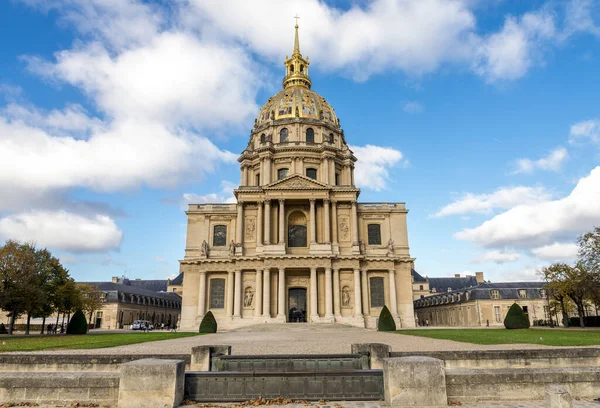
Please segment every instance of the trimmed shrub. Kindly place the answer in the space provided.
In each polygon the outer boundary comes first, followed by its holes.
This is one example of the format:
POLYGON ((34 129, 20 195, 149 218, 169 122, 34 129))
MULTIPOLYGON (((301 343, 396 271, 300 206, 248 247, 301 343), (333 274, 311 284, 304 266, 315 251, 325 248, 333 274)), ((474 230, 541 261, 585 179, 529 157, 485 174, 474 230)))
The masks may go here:
POLYGON ((0 334, 8 334, 8 331, 3 323, 0 323, 0 334))
POLYGON ((211 311, 208 311, 205 315, 201 322, 199 330, 199 333, 216 333, 217 331, 217 323, 211 311))
POLYGON ((77 310, 71 318, 67 326, 66 334, 76 335, 87 334, 88 326, 86 318, 84 314, 81 310, 77 310))
POLYGON ((378 326, 378 331, 396 331, 396 325, 394 320, 388 308, 384 305, 382 309, 379 317, 378 326))
POLYGON ((522 308, 515 302, 509 309, 506 316, 504 320, 504 326, 508 329, 526 329, 530 327, 530 324, 528 316, 524 312, 522 308))

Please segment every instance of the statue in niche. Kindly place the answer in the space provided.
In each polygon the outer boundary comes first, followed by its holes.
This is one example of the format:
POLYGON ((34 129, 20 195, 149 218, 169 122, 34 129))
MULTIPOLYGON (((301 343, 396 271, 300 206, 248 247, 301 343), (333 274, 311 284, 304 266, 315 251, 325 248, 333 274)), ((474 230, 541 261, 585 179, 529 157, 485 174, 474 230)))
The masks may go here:
POLYGON ((203 240, 202 244, 201 245, 201 255, 204 256, 208 257, 210 249, 208 244, 206 240, 203 240))
POLYGON ((274 110, 271 110, 270 115, 270 120, 274 120, 275 118, 275 114, 274 110))
POLYGON ((255 219, 253 218, 249 218, 248 220, 247 218, 246 233, 246 241, 250 241, 254 238, 255 230, 256 230, 255 219))
POLYGON ((387 254, 388 256, 392 256, 394 253, 394 241, 390 238, 387 245, 387 254))
POLYGON ((232 239, 229 245, 229 252, 230 256, 235 256, 235 250, 236 246, 234 241, 232 239))
POLYGON ((347 286, 344 286, 342 290, 342 306, 350 306, 350 295, 349 290, 347 286))
POLYGON ((364 240, 359 240, 359 250, 362 255, 366 254, 366 246, 364 240))
POLYGON ((248 287, 245 292, 244 301, 244 307, 251 307, 253 303, 254 295, 252 288, 248 287))
POLYGON ((298 117, 299 117, 299 109, 297 105, 295 108, 295 116, 298 117))
POLYGON ((340 238, 343 240, 347 240, 349 236, 349 230, 348 219, 344 217, 345 218, 340 218, 340 222, 339 226, 340 232, 340 238))

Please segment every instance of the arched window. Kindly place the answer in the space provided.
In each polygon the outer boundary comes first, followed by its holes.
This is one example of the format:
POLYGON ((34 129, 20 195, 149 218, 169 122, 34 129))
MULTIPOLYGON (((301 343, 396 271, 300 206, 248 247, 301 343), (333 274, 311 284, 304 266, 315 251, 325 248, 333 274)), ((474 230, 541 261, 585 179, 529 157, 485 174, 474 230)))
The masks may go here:
POLYGON ((312 128, 308 128, 306 131, 306 143, 314 143, 314 131, 312 128))
POLYGON ((284 143, 288 142, 288 129, 286 128, 282 128, 280 132, 280 143, 284 143))
POLYGON ((307 168, 306 171, 306 176, 312 179, 317 179, 317 169, 313 168, 307 168))
POLYGON ((293 64, 291 65, 290 66, 290 74, 293 74, 294 72, 294 68, 293 64))
POLYGON ((213 238, 213 246, 225 246, 227 242, 227 226, 223 225, 215 225, 214 227, 213 238))
POLYGON ((263 144, 266 142, 266 135, 264 134, 263 133, 260 137, 260 143, 263 144))
POLYGON ((280 180, 288 176, 289 172, 288 168, 281 168, 277 170, 278 180, 280 180))
POLYGON ((300 66, 300 73, 303 73, 304 71, 304 66, 302 63, 300 66))
POLYGON ((332 132, 329 136, 329 142, 330 144, 334 144, 335 140, 333 133, 332 132))
POLYGON ((210 279, 210 309, 224 309, 225 291, 225 279, 217 278, 219 279, 210 279))
POLYGON ((289 215, 288 222, 288 247, 307 247, 307 224, 305 215, 301 211, 296 211, 289 215))
POLYGON ((368 244, 371 245, 381 245, 381 235, 380 224, 369 224, 368 227, 368 244))
POLYGON ((256 174, 256 186, 260 186, 260 174, 256 174))

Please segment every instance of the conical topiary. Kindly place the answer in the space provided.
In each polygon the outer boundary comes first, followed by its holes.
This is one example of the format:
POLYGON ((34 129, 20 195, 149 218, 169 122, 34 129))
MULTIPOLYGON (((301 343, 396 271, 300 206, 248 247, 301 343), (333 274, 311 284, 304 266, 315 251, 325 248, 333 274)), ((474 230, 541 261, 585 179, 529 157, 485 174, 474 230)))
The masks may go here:
POLYGON ((77 310, 71 318, 67 326, 66 334, 78 335, 83 334, 87 334, 88 330, 88 324, 84 314, 81 310, 77 310))
POLYGON ((216 333, 217 331, 217 323, 211 311, 208 311, 205 315, 201 322, 199 330, 200 333, 216 333))
POLYGON ((8 332, 4 324, 2 323, 0 323, 0 334, 8 334, 8 332))
POLYGON ((382 309, 379 317, 378 326, 378 331, 396 331, 396 325, 394 320, 388 308, 384 305, 382 309))
POLYGON ((509 309, 506 316, 504 320, 504 326, 508 329, 526 329, 530 327, 530 324, 528 316, 524 312, 522 308, 515 302, 509 309))

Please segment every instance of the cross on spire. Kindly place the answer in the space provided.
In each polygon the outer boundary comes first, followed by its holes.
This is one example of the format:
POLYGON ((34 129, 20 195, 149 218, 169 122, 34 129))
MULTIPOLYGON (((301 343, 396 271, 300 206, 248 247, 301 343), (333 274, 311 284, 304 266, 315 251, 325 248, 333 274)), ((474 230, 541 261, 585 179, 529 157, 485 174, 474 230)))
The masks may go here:
POLYGON ((297 12, 295 17, 294 17, 296 20, 296 28, 298 25, 298 19, 301 17, 299 17, 297 12))

